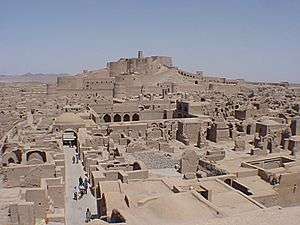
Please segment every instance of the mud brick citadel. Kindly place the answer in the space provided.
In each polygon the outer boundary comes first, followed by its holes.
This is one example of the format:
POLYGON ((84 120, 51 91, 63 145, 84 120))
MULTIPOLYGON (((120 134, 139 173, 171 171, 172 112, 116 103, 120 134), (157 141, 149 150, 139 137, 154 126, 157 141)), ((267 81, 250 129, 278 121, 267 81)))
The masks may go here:
POLYGON ((93 71, 85 70, 76 75, 59 77, 56 84, 28 83, 0 83, 0 162, 1 166, 0 199, 0 225, 81 225, 85 224, 100 225, 110 224, 145 225, 200 225, 243 224, 247 225, 266 224, 280 225, 285 224, 295 225, 300 223, 300 123, 300 87, 285 82, 279 83, 248 82, 242 79, 229 79, 209 75, 202 71, 193 73, 182 70, 174 65, 170 56, 144 56, 140 50, 135 58, 122 58, 117 61, 107 63, 106 68, 93 71), (82 193, 80 177, 84 180, 85 189, 82 193), (90 221, 85 221, 88 214, 90 221))

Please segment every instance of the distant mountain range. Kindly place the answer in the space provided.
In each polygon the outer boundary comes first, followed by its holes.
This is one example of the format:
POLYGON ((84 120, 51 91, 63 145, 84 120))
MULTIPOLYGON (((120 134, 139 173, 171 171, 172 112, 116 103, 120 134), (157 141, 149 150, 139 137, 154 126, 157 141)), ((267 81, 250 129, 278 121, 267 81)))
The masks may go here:
POLYGON ((57 79, 57 77, 66 76, 70 76, 70 74, 60 73, 62 74, 47 74, 39 73, 35 74, 29 73, 25 73, 27 74, 19 75, 0 75, 0 82, 8 83, 19 82, 34 82, 51 84, 55 84, 57 79))

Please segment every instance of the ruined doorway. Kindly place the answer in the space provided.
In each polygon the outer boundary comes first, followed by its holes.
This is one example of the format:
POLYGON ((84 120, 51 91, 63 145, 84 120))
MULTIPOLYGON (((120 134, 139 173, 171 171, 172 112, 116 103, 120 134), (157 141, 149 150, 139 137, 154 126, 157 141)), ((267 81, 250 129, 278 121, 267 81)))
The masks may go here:
POLYGON ((74 130, 70 129, 66 129, 68 130, 65 130, 62 136, 63 145, 66 146, 75 147, 73 146, 77 147, 77 134, 74 130))
POLYGON ((121 116, 118 114, 117 113, 114 117, 114 122, 121 122, 121 116))
POLYGON ((12 158, 9 158, 8 160, 8 164, 14 164, 15 162, 16 161, 12 158))
POLYGON ((138 114, 136 112, 132 117, 132 121, 139 121, 139 119, 140 119, 138 114))
POLYGON ((125 114, 123 118, 123 121, 126 122, 126 121, 130 121, 130 116, 127 114, 125 114))
POLYGON ((107 114, 105 114, 105 116, 103 118, 104 122, 109 123, 107 122, 111 122, 111 116, 107 114))

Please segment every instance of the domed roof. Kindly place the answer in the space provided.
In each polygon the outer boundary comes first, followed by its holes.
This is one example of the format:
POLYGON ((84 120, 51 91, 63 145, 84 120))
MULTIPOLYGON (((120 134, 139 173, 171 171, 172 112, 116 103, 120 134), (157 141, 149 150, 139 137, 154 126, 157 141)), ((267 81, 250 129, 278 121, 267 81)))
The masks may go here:
POLYGON ((56 118, 55 122, 61 124, 79 124, 84 123, 83 119, 82 119, 77 115, 73 113, 69 112, 62 114, 56 118))

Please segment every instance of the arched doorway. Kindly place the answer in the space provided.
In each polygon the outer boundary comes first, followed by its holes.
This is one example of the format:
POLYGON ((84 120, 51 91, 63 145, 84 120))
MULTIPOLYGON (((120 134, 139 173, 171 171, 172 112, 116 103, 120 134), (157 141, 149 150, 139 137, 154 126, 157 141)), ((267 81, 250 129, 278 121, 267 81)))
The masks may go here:
POLYGON ((27 153, 26 158, 27 161, 34 160, 32 159, 38 160, 45 163, 47 161, 46 157, 46 153, 42 151, 31 151, 27 153))
POLYGON ((138 162, 134 162, 133 165, 133 170, 141 170, 141 167, 139 163, 138 162))
POLYGON ((68 130, 65 130, 62 137, 63 145, 72 147, 75 146, 77 147, 77 134, 74 130, 70 129, 66 129, 68 130))
POLYGON ((15 161, 12 157, 8 159, 8 164, 9 164, 13 163, 14 165, 15 161))
POLYGON ((139 121, 139 116, 136 112, 132 117, 132 121, 139 121))
POLYGON ((121 116, 119 114, 115 114, 117 115, 114 115, 114 122, 121 122, 121 116))
POLYGON ((123 121, 126 121, 124 122, 129 121, 130 121, 130 116, 127 114, 126 113, 123 117, 123 121))
POLYGON ((106 123, 111 122, 111 116, 107 114, 105 114, 103 118, 103 119, 106 123))

